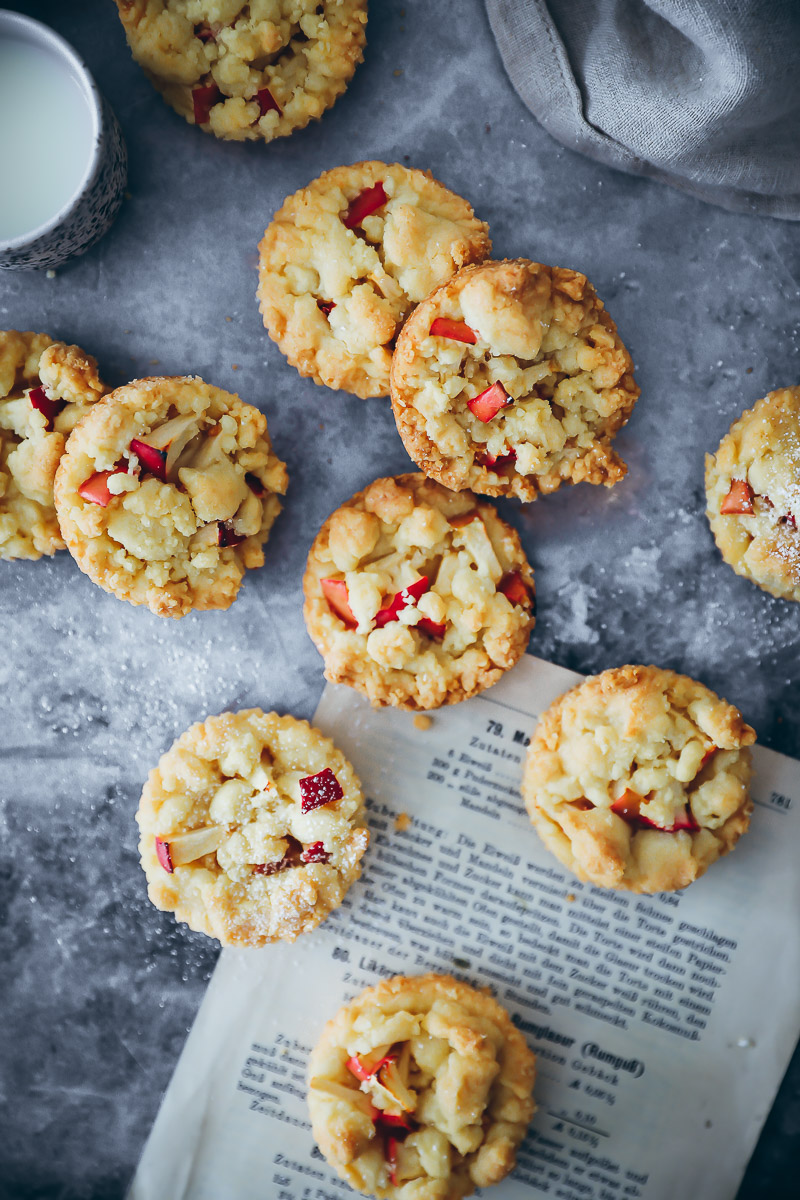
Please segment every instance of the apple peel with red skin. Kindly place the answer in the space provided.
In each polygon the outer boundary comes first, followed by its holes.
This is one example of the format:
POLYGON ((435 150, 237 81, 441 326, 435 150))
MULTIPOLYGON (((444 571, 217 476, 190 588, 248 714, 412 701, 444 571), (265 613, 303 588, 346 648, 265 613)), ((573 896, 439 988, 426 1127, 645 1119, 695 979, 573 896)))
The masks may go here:
POLYGON ((192 97, 194 121, 196 125, 203 125, 209 122, 212 107, 223 98, 220 88, 215 84, 210 84, 192 89, 192 97))
POLYGON ((336 802, 343 797, 343 790, 331 768, 326 766, 321 772, 300 779, 299 786, 301 797, 301 812, 306 813, 336 802))
POLYGON ((483 423, 487 423, 493 419, 501 409, 511 403, 511 398, 500 381, 496 381, 477 396, 467 402, 467 406, 476 418, 483 423))
POLYGON ((345 227, 352 230, 361 224, 364 220, 386 204, 388 200, 382 181, 378 181, 375 185, 360 192, 350 203, 344 221, 345 227))
POLYGON ((47 430, 52 431, 54 427, 54 420, 66 406, 66 401, 50 399, 46 394, 43 387, 39 386, 30 390, 29 399, 32 407, 44 416, 47 430))
POLYGON ((465 322, 444 317, 437 317, 432 322, 429 330, 430 336, 436 336, 458 341, 467 344, 476 345, 478 338, 476 332, 465 322))

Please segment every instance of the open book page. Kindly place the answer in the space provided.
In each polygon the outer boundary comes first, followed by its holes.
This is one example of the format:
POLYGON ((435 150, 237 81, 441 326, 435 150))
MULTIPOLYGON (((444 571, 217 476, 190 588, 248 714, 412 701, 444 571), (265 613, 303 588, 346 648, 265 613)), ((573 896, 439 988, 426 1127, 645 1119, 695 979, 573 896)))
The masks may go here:
POLYGON ((525 746, 539 712, 581 677, 528 656, 494 688, 470 701, 432 714, 431 727, 421 731, 407 712, 374 710, 348 687, 326 687, 314 721, 352 760, 368 798, 372 839, 362 878, 323 927, 295 943, 251 951, 224 951, 159 1113, 130 1192, 133 1200, 262 1200, 327 1200, 353 1194, 320 1156, 311 1136, 305 1101, 305 1062, 323 1026, 343 1002, 382 976, 440 971, 492 988, 538 1053, 537 1112, 512 1176, 488 1193, 497 1200, 546 1195, 574 1200, 674 1200, 676 1195, 731 1200, 800 1033, 800 872, 800 763, 762 748, 755 748, 754 811, 750 829, 735 850, 683 893, 643 897, 601 890, 576 880, 546 851, 530 825, 518 794, 525 746))

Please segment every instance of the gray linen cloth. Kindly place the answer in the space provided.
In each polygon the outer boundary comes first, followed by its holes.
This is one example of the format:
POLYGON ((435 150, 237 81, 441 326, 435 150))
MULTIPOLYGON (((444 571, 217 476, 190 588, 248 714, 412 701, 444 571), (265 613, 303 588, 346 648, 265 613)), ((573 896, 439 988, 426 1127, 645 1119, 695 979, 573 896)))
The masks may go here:
POLYGON ((800 0, 486 0, 489 18, 510 79, 521 98, 545 128, 563 144, 614 167, 669 183, 724 208, 800 221, 800 0))

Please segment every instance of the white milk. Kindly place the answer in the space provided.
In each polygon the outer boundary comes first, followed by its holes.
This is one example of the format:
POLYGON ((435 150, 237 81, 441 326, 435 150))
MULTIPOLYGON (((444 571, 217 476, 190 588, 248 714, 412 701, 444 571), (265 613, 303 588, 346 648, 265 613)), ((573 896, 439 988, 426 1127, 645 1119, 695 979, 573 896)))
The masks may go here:
POLYGON ((93 150, 92 113, 84 94, 67 67, 54 53, 0 33, 0 239, 14 238, 34 230, 54 217, 74 196, 87 172, 93 150))

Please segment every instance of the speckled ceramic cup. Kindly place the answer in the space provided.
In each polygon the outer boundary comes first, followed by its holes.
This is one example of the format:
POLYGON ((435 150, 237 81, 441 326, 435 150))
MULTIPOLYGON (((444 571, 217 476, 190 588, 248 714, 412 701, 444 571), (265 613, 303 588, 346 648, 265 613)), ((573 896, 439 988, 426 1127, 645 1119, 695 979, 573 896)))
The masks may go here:
POLYGON ((108 230, 119 210, 127 177, 127 156, 119 126, 110 107, 100 94, 90 73, 74 49, 49 27, 29 17, 0 8, 0 36, 33 45, 58 59, 78 85, 87 102, 92 122, 92 150, 83 177, 71 198, 46 222, 18 236, 0 240, 0 269, 16 270, 53 268, 84 252, 108 230))

